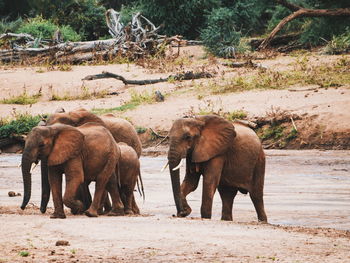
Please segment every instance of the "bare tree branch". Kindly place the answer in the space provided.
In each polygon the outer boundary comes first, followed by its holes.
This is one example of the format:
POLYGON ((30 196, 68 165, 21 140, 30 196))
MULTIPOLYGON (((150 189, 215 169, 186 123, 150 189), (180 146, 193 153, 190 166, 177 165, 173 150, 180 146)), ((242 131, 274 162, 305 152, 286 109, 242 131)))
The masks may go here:
POLYGON ((286 7, 294 12, 286 17, 280 21, 278 25, 274 28, 267 38, 260 44, 259 49, 263 49, 267 48, 271 41, 282 28, 289 22, 297 18, 304 17, 313 17, 336 16, 350 16, 350 8, 325 9, 311 9, 300 7, 296 5, 290 3, 284 0, 276 0, 276 2, 286 7))

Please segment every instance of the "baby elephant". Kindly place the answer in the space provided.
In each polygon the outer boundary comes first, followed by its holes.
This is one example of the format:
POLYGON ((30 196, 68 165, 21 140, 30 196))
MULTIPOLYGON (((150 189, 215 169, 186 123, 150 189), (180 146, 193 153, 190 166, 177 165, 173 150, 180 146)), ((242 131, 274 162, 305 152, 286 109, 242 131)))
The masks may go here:
POLYGON ((134 194, 134 190, 137 183, 139 191, 141 194, 138 183, 138 178, 140 179, 141 189, 143 197, 145 197, 144 193, 143 184, 140 171, 140 163, 137 154, 134 149, 126 144, 122 142, 118 144, 121 154, 119 162, 120 182, 120 187, 121 185, 120 192, 121 198, 124 205, 125 214, 140 214, 139 209, 135 201, 134 194))

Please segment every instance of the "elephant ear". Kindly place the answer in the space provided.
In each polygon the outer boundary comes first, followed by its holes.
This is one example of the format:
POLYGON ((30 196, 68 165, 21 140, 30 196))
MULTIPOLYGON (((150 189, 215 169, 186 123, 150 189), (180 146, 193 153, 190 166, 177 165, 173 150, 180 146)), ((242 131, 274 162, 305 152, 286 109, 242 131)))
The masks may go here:
POLYGON ((226 152, 232 144, 236 134, 234 127, 230 122, 220 117, 213 115, 208 116, 197 118, 205 122, 203 127, 198 141, 195 145, 192 155, 192 161, 196 163, 208 161, 210 159, 214 157, 222 154, 226 152))
POLYGON ((48 165, 52 166, 55 165, 61 164, 74 157, 78 155, 81 151, 84 139, 84 135, 77 129, 71 126, 58 124, 52 126, 54 133, 55 138, 53 143, 53 147, 51 152, 48 158, 48 165))

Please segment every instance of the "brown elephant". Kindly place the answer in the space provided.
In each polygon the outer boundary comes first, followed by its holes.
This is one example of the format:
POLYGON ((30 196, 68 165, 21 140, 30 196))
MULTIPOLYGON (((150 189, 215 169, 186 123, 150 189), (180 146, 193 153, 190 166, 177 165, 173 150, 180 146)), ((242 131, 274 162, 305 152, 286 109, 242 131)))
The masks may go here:
POLYGON ((252 201, 255 207, 259 221, 267 222, 267 219, 264 208, 263 196, 265 165, 265 157, 261 142, 253 130, 239 123, 232 123, 218 116, 209 115, 192 118, 184 118, 176 120, 173 124, 169 134, 170 142, 168 154, 168 159, 173 191, 178 216, 186 216, 191 213, 191 209, 186 200, 186 196, 197 188, 200 177, 203 174, 203 187, 201 213, 201 218, 211 218, 212 210, 213 197, 217 187, 222 200, 222 220, 232 220, 232 208, 234 199, 238 191, 245 194, 249 192, 252 201), (180 187, 179 169, 182 158, 186 158, 186 175, 180 187))
POLYGON ((124 207, 125 214, 140 214, 140 211, 136 203, 134 195, 134 190, 139 177, 141 187, 141 191, 143 198, 145 197, 140 169, 140 162, 138 158, 137 154, 133 148, 124 143, 118 143, 121 153, 119 169, 120 175, 120 193, 124 207))
POLYGON ((120 156, 120 150, 112 136, 108 130, 99 124, 95 123, 87 123, 76 128, 68 125, 58 124, 47 126, 40 126, 33 128, 27 137, 22 157, 22 173, 24 185, 24 196, 21 208, 24 209, 29 201, 31 193, 31 176, 30 169, 33 162, 45 159, 47 160, 49 181, 52 191, 54 206, 54 212, 50 218, 65 218, 65 214, 63 208, 63 203, 77 213, 84 211, 84 206, 82 202, 76 198, 78 189, 83 185, 84 181, 96 181, 96 188, 92 204, 86 212, 87 216, 97 216, 97 210, 99 207, 103 193, 107 189, 111 195, 112 199, 113 207, 111 215, 119 215, 124 209, 121 202, 117 186, 117 179, 115 175, 115 168, 118 164, 120 156), (62 201, 62 174, 65 173, 66 183, 66 188, 62 201))
MULTIPOLYGON (((56 123, 66 124, 71 126, 78 127, 88 122, 93 122, 98 123, 106 127, 111 133, 116 142, 124 142, 131 146, 136 152, 139 158, 142 151, 142 147, 141 142, 139 138, 135 129, 130 122, 116 117, 112 114, 107 114, 99 117, 92 113, 84 109, 79 109, 68 112, 65 112, 62 108, 57 110, 54 114, 50 115, 47 121, 40 124, 47 126, 52 125, 56 123)), ((42 190, 40 212, 45 213, 50 196, 50 186, 48 180, 48 169, 46 160, 41 160, 41 168, 42 190)), ((85 199, 87 200, 86 205, 88 206, 92 199, 88 197, 85 199)))

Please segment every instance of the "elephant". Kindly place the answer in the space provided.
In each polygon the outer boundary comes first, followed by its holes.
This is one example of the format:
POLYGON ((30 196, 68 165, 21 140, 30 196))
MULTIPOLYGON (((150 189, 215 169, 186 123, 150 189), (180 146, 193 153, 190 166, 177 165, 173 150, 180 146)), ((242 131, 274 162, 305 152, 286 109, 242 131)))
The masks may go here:
MULTIPOLYGON (((52 125, 56 123, 66 124, 71 126, 78 127, 88 122, 93 122, 98 123, 106 127, 111 133, 116 142, 124 142, 131 146, 136 152, 138 157, 141 157, 142 147, 141 142, 134 127, 133 127, 131 123, 126 120, 116 117, 112 114, 106 114, 100 117, 82 108, 67 112, 63 108, 59 108, 54 114, 50 115, 47 121, 40 124, 40 125, 47 126, 52 125)), ((45 214, 50 195, 50 186, 48 180, 48 166, 46 160, 41 160, 41 171, 42 189, 40 211, 45 214)), ((92 201, 87 198, 87 204, 92 201)))
POLYGON ((110 132, 104 127, 97 123, 90 122, 76 128, 68 125, 60 124, 56 124, 48 126, 37 126, 29 133, 26 140, 22 158, 22 172, 24 187, 24 193, 23 202, 21 208, 24 209, 28 203, 31 195, 31 175, 30 171, 31 165, 39 160, 47 160, 48 168, 48 177, 52 193, 54 205, 54 212, 50 218, 66 218, 63 208, 63 203, 77 213, 84 211, 84 206, 82 202, 76 198, 78 190, 85 182, 96 181, 96 189, 92 203, 88 210, 85 212, 87 216, 96 217, 103 193, 107 189, 111 196, 113 205, 110 215, 119 215, 124 212, 124 207, 120 200, 115 172, 120 156, 120 150, 110 132), (65 173, 66 183, 66 187, 64 195, 62 200, 62 174, 65 173))
MULTIPOLYGON (((129 146, 125 143, 122 142, 118 144, 121 154, 119 161, 119 175, 120 181, 119 183, 120 187, 119 191, 124 208, 124 212, 126 215, 139 214, 141 213, 136 203, 134 195, 134 190, 137 183, 138 189, 140 194, 145 198, 144 190, 143 185, 140 168, 140 162, 138 158, 137 154, 133 148, 129 146), (140 181, 141 188, 140 190, 139 182, 140 181)), ((98 212, 100 214, 104 214, 110 210, 111 206, 107 193, 105 193, 103 198, 104 202, 102 203, 98 212)))
POLYGON ((189 215, 192 211, 186 200, 186 196, 197 188, 201 174, 203 177, 203 187, 201 209, 201 217, 210 219, 212 214, 212 207, 214 192, 218 189, 222 202, 222 214, 221 219, 232 221, 232 208, 234 199, 238 191, 244 194, 249 193, 251 199, 254 205, 259 221, 263 222, 267 222, 267 218, 264 207, 263 194, 265 171, 265 155, 260 140, 254 131, 242 124, 230 122, 221 117, 214 115, 208 115, 189 118, 182 118, 175 120, 169 132, 169 140, 168 161, 174 198, 177 211, 177 216, 182 217, 189 215), (179 170, 183 158, 186 158, 186 173, 183 181, 180 186, 179 170))
POLYGON ((120 193, 124 206, 124 210, 125 214, 140 214, 140 211, 136 203, 134 195, 134 190, 139 177, 141 187, 141 192, 139 188, 139 193, 142 193, 143 198, 145 198, 143 184, 140 169, 140 162, 138 158, 137 154, 133 148, 124 143, 118 143, 121 153, 119 169, 120 175, 120 193))

